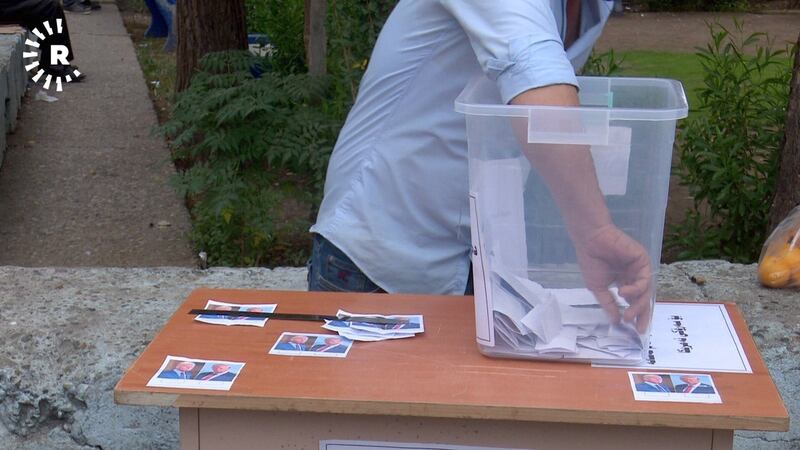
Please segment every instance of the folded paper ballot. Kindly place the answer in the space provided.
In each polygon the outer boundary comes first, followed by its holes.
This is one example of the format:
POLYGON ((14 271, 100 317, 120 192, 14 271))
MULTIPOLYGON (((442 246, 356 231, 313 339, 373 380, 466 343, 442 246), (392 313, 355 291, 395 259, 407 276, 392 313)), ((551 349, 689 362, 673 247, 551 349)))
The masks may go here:
POLYGON ((575 353, 577 350, 577 338, 579 330, 577 327, 563 327, 558 331, 560 332, 547 342, 543 341, 543 340, 535 342, 534 347, 537 352, 546 353, 575 353))
POLYGON ((337 332, 339 335, 354 341, 370 342, 414 337, 416 334, 404 334, 398 333, 389 335, 385 334, 378 334, 352 329, 346 326, 337 326, 326 323, 322 328, 337 332))
POLYGON ((555 336, 559 334, 564 327, 561 315, 561 309, 557 301, 552 297, 548 297, 545 301, 538 306, 534 308, 523 317, 520 321, 540 340, 546 343, 550 342, 555 336))
POLYGON ((323 328, 333 331, 351 340, 364 341, 377 341, 413 337, 418 333, 424 332, 424 323, 422 315, 389 315, 367 314, 353 314, 339 309, 337 316, 344 320, 326 320, 323 328), (380 318, 393 319, 397 323, 385 324, 379 324, 364 322, 355 322, 347 321, 346 318, 380 318))
MULTIPOLYGON (((541 180, 530 178, 530 165, 525 156, 496 159, 475 158, 470 161, 470 211, 476 285, 476 309, 477 339, 489 354, 513 356, 522 354, 534 358, 558 358, 630 363, 640 361, 644 355, 642 338, 627 324, 612 324, 611 318, 588 289, 564 289, 578 284, 582 273, 574 258, 574 248, 565 240, 569 238, 563 230, 563 219, 559 214, 549 213, 555 206, 547 195, 537 196, 537 185, 541 180), (529 270, 536 270, 536 282, 531 279, 529 270), (531 210, 526 207, 531 204, 539 205, 531 210)), ((608 145, 592 147, 592 158, 603 173, 597 175, 602 192, 607 196, 626 195, 631 135, 630 129, 612 127, 608 132, 608 145)), ((621 312, 630 306, 618 294, 618 289, 611 287, 611 292, 621 312)))
MULTIPOLYGON (((612 324, 608 315, 598 303, 593 294, 588 289, 549 289, 531 280, 504 271, 493 271, 492 286, 494 316, 494 326, 497 346, 504 346, 514 353, 523 353, 545 358, 589 359, 598 360, 636 360, 642 357, 643 340, 633 327, 624 323, 612 324)), ((620 310, 629 305, 619 296, 616 288, 610 288, 620 310)))
POLYGON ((523 323, 520 319, 524 317, 531 308, 528 304, 499 286, 499 283, 493 283, 493 289, 494 307, 495 317, 501 316, 508 321, 510 327, 511 327, 521 334, 527 334, 531 332, 523 323))

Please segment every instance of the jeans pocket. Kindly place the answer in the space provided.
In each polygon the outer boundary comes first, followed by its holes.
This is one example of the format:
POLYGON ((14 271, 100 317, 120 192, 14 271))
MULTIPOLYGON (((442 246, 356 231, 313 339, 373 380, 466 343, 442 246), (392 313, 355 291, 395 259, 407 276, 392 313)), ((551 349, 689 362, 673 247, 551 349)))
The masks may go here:
POLYGON ((344 292, 363 292, 370 293, 383 292, 381 288, 374 283, 340 250, 318 234, 315 238, 311 264, 309 268, 309 290, 344 292))
POLYGON ((329 281, 325 278, 319 275, 315 281, 316 283, 315 289, 320 291, 335 292, 347 292, 347 290, 341 287, 337 284, 329 281))
POLYGON ((372 284, 366 276, 351 261, 329 254, 324 257, 323 266, 319 277, 320 284, 324 284, 331 287, 336 287, 341 291, 363 292, 366 290, 372 290, 370 286, 372 284))
POLYGON ((349 260, 340 258, 334 255, 325 255, 320 272, 317 277, 317 282, 322 289, 334 291, 355 292, 366 292, 370 293, 379 292, 384 292, 381 288, 370 280, 358 267, 349 260))

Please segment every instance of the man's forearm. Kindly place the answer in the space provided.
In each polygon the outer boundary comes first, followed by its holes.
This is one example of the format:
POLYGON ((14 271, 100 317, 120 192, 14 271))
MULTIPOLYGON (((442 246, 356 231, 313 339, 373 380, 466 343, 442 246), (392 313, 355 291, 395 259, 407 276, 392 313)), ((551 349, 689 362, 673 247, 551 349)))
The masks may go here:
MULTIPOLYGON (((548 187, 564 219, 571 236, 578 240, 590 236, 594 230, 613 224, 598 183, 590 148, 584 145, 552 144, 527 144, 527 126, 515 125, 515 130, 522 141, 525 154, 548 187)), ((573 85, 559 84, 526 91, 511 100, 512 105, 538 105, 571 107, 580 105, 577 90, 573 85)))

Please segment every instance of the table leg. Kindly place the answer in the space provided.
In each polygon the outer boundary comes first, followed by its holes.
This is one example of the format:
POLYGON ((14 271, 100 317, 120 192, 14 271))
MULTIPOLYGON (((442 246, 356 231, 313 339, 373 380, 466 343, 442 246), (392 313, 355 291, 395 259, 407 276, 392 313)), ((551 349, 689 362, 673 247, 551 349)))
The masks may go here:
POLYGON ((733 450, 733 445, 734 435, 733 430, 713 430, 712 441, 712 450, 733 450))
POLYGON ((199 410, 195 408, 179 408, 179 415, 180 439, 180 450, 200 450, 200 444, 199 410))

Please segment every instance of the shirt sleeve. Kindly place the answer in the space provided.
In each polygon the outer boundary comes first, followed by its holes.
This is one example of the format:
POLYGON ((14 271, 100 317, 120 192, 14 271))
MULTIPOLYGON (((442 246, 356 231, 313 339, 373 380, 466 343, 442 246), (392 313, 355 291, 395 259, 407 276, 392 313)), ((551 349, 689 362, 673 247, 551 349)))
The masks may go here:
POLYGON ((440 4, 459 24, 467 36, 484 73, 497 83, 503 102, 507 103, 514 97, 527 90, 554 84, 569 84, 578 86, 574 70, 566 54, 549 1, 543 0, 439 0, 440 4))

